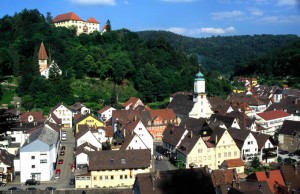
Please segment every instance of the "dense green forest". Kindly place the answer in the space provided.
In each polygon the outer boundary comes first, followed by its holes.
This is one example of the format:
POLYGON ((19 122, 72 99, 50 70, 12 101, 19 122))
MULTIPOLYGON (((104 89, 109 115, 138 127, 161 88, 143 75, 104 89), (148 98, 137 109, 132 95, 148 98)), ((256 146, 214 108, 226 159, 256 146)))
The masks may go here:
POLYGON ((178 49, 182 49, 186 53, 192 54, 197 56, 199 61, 204 68, 210 71, 212 70, 216 70, 229 77, 234 73, 243 69, 253 62, 253 59, 257 59, 265 56, 269 57, 274 51, 300 39, 297 35, 256 35, 252 36, 248 35, 238 36, 225 36, 227 37, 218 36, 207 38, 195 38, 187 37, 164 31, 142 31, 138 33, 140 38, 145 41, 158 39, 156 37, 162 37, 166 40, 173 46, 178 49))
POLYGON ((11 16, 7 15, 0 19, 0 81, 5 80, 8 84, 0 89, 1 103, 9 103, 15 92, 22 98, 22 108, 26 110, 41 109, 47 113, 49 109, 58 103, 63 102, 69 105, 79 101, 85 104, 95 112, 105 105, 110 105, 118 107, 119 103, 128 100, 130 96, 137 96, 147 103, 153 103, 153 107, 159 108, 164 106, 170 94, 180 91, 193 91, 193 80, 196 73, 201 70, 205 76, 207 84, 208 96, 220 95, 225 97, 232 91, 229 83, 220 72, 224 71, 233 72, 230 68, 239 66, 244 67, 248 65, 249 60, 253 55, 262 56, 299 38, 293 35, 281 36, 266 36, 216 37, 201 39, 196 39, 177 36, 170 41, 171 37, 158 36, 146 39, 141 37, 141 33, 132 32, 126 29, 112 30, 102 34, 98 32, 76 36, 76 30, 53 26, 51 12, 44 16, 37 10, 25 10, 11 16), (51 71, 48 79, 39 75, 38 59, 38 50, 42 41, 45 46, 49 57, 56 62, 63 73, 59 75, 55 69, 51 71), (261 44, 250 43, 253 39, 261 44), (199 58, 202 65, 199 68, 199 58), (197 52, 201 49, 206 52, 197 52))

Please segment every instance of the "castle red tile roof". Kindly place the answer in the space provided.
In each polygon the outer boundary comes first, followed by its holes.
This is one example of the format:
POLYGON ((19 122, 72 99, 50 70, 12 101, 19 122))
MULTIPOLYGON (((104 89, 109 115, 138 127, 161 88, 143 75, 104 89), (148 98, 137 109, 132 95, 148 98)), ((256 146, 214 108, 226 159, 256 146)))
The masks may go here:
POLYGON ((84 21, 73 12, 71 12, 69 13, 61 14, 56 16, 52 21, 54 23, 59 22, 72 20, 79 21, 84 21))
POLYGON ((244 166, 244 165, 243 161, 239 158, 235 159, 231 159, 225 160, 224 161, 226 164, 228 168, 230 168, 244 166))
POLYGON ((280 110, 273 110, 275 111, 270 111, 259 113, 257 115, 265 120, 272 120, 284 117, 290 116, 290 114, 284 111, 280 110))
POLYGON ((43 41, 40 46, 39 53, 39 60, 47 60, 48 58, 45 48, 45 47, 43 43, 43 41))
POLYGON ((88 19, 88 22, 91 23, 100 23, 94 18, 92 17, 88 19))

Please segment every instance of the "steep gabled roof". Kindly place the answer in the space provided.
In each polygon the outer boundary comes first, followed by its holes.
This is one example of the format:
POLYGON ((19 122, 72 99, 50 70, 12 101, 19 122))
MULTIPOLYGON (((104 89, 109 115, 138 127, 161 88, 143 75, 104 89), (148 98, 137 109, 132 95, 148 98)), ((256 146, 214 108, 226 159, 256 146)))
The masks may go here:
POLYGON ((272 120, 281 118, 290 116, 290 114, 284 111, 280 110, 275 110, 271 111, 268 111, 256 114, 260 117, 267 121, 268 120, 272 120))
POLYGON ((300 133, 300 121, 285 120, 283 123, 283 124, 279 132, 279 134, 290 135, 297 135, 295 134, 300 133))
POLYGON ((40 121, 44 120, 43 112, 23 112, 22 114, 21 112, 20 121, 22 122, 26 122, 28 121, 28 117, 31 116, 33 117, 33 122, 38 121, 40 121))
POLYGON ((212 114, 210 118, 208 119, 212 122, 216 121, 217 120, 222 121, 225 125, 227 128, 231 127, 235 119, 234 117, 226 116, 218 114, 212 114))
POLYGON ((157 116, 163 119, 164 120, 171 120, 176 119, 176 116, 173 110, 174 109, 170 109, 166 108, 168 109, 162 109, 152 110, 148 110, 151 120, 156 116, 157 116))
POLYGON ((286 165, 285 166, 281 166, 280 169, 281 172, 284 180, 287 186, 288 183, 289 185, 291 190, 295 189, 296 190, 300 190, 300 169, 298 165, 297 170, 294 166, 286 165))
POLYGON ((73 111, 78 111, 83 107, 85 107, 85 105, 84 105, 79 102, 78 102, 74 104, 70 106, 69 105, 69 109, 73 111))
POLYGON ((80 122, 89 117, 91 117, 96 120, 102 123, 102 121, 101 121, 97 118, 90 114, 87 114, 82 116, 73 122, 76 124, 80 122))
POLYGON ((189 132, 181 142, 177 149, 177 151, 185 155, 186 156, 190 153, 195 146, 198 141, 202 138, 201 137, 200 135, 195 135, 192 131, 190 132, 189 132))
POLYGON ((191 95, 190 95, 179 94, 175 95, 173 100, 168 104, 167 108, 169 109, 173 109, 176 115, 184 115, 188 116, 193 107, 194 107, 193 96, 191 95))
POLYGON ((169 124, 163 133, 163 136, 162 141, 172 145, 175 146, 177 145, 184 134, 186 130, 185 128, 177 126, 171 125, 169 124))
POLYGON ((122 103, 122 107, 132 106, 136 104, 140 99, 135 97, 130 97, 130 99, 126 102, 123 104, 122 103))
POLYGON ((113 107, 109 106, 106 106, 104 107, 98 111, 98 114, 101 114, 113 107))
POLYGON ((66 21, 72 20, 77 21, 84 21, 73 12, 71 12, 69 13, 61 14, 56 16, 52 21, 54 23, 66 21))
POLYGON ((43 41, 40 46, 38 56, 39 56, 39 60, 47 60, 48 58, 45 47, 43 43, 43 41))
POLYGON ((262 149, 267 141, 268 140, 270 140, 273 145, 275 145, 275 143, 271 137, 271 136, 265 134, 253 132, 251 132, 255 138, 257 142, 258 146, 258 149, 262 149))
POLYGON ((11 166, 12 168, 13 164, 13 161, 15 157, 15 156, 11 154, 5 150, 4 149, 0 149, 0 161, 6 165, 11 166))

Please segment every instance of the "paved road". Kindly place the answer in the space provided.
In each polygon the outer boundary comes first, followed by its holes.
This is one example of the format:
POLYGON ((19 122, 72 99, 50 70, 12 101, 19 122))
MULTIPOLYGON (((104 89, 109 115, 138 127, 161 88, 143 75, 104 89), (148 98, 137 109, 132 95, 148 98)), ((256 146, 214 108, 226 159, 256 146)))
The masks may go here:
POLYGON ((162 142, 154 142, 154 151, 153 155, 156 156, 162 156, 163 159, 161 160, 154 159, 154 163, 153 164, 154 170, 163 171, 169 170, 173 170, 177 169, 174 165, 170 163, 168 158, 163 155, 163 154, 158 151, 161 149, 162 149, 162 142))
MULTIPOLYGON (((69 185, 70 178, 71 178, 75 177, 71 170, 70 165, 75 163, 74 162, 74 153, 75 139, 71 128, 67 128, 69 129, 63 129, 67 131, 66 132, 67 137, 66 141, 62 141, 60 147, 65 146, 65 154, 64 156, 58 156, 58 160, 57 159, 57 163, 60 158, 64 160, 63 164, 57 164, 56 167, 61 169, 61 174, 60 179, 56 180, 55 180, 53 175, 53 178, 49 181, 43 182, 42 181, 40 185, 36 186, 26 186, 20 183, 20 179, 18 175, 12 183, 8 183, 5 187, 0 187, 0 191, 6 190, 11 187, 16 187, 20 188, 24 190, 29 187, 36 187, 37 189, 44 190, 44 189, 49 186, 58 188, 56 189, 74 188, 74 185, 69 185)), ((59 155, 60 151, 60 148, 58 154, 59 155)))

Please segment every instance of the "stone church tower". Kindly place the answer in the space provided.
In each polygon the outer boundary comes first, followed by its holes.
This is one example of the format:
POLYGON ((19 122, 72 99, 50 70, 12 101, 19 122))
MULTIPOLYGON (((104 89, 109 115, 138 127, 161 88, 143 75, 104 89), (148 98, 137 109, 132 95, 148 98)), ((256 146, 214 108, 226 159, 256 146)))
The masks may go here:
POLYGON ((39 52, 38 55, 39 65, 39 69, 40 73, 46 69, 48 68, 48 58, 45 47, 43 43, 43 41, 40 46, 39 52))

